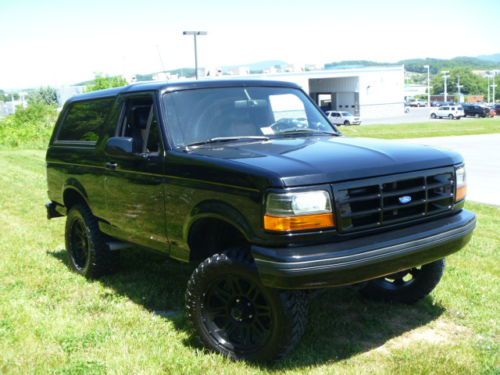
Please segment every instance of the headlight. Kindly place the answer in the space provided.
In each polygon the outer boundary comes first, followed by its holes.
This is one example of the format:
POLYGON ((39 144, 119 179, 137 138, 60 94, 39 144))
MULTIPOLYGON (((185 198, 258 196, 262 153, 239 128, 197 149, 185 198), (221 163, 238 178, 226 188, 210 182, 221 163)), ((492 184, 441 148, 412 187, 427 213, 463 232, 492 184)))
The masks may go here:
POLYGON ((466 172, 464 166, 457 168, 455 172, 456 174, 456 185, 455 202, 461 201, 461 200, 465 199, 466 194, 467 190, 466 177, 466 172))
POLYGON ((264 217, 264 229, 272 231, 294 231, 334 227, 334 217, 332 210, 330 195, 327 191, 319 190, 321 191, 314 191, 291 193, 270 193, 267 198, 266 207, 266 213, 264 217))

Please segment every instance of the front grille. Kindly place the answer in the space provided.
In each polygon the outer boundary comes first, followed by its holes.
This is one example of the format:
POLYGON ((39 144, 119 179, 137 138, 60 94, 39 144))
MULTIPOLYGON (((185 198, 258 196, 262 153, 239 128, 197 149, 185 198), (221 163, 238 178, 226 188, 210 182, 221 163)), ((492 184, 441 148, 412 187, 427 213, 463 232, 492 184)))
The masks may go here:
POLYGON ((332 185, 334 193, 338 232, 351 232, 381 227, 389 225, 414 221, 424 217, 443 213, 452 209, 454 201, 454 168, 442 168, 427 171, 401 174, 372 179, 360 180, 339 184, 332 185))

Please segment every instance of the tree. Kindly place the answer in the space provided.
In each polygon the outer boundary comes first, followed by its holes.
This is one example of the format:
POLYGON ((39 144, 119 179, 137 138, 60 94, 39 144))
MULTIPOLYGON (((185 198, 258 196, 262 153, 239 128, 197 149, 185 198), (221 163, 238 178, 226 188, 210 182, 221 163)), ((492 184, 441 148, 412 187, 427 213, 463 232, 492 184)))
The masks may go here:
POLYGON ((56 90, 53 88, 48 86, 46 87, 41 87, 32 92, 28 97, 28 103, 31 105, 38 103, 39 104, 53 105, 57 105, 58 103, 56 90))
MULTIPOLYGON (((486 88, 487 86, 486 79, 474 73, 469 68, 454 68, 449 71, 449 77, 447 80, 447 91, 449 95, 453 95, 458 92, 457 85, 459 77, 461 86, 460 93, 467 95, 486 95, 486 88)), ((432 93, 438 95, 444 93, 444 80, 442 74, 438 74, 432 81, 432 93)))
POLYGON ((126 86, 128 83, 124 77, 119 75, 117 76, 106 76, 98 74, 95 77, 94 81, 86 86, 85 91, 88 92, 99 90, 116 87, 126 86))

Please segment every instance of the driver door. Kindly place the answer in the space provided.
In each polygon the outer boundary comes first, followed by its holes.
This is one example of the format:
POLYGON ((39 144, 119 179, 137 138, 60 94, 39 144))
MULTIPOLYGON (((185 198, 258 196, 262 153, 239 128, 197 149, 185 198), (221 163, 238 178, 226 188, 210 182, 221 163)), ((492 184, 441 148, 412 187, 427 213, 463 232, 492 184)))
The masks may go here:
POLYGON ((166 230, 166 221, 163 182, 164 184, 164 149, 158 117, 157 102, 152 94, 145 95, 124 96, 120 119, 114 136, 133 137, 137 158, 129 159, 115 159, 111 156, 106 156, 106 167, 105 190, 108 219, 113 234, 117 237, 133 243, 153 248, 162 251, 168 251, 168 240, 166 230))

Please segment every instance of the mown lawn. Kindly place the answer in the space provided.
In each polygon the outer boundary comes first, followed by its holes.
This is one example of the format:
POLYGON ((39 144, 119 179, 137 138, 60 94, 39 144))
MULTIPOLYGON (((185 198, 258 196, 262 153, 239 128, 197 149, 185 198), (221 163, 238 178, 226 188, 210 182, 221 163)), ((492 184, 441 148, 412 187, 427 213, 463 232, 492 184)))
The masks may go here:
POLYGON ((500 116, 495 118, 473 119, 451 120, 435 120, 428 122, 420 123, 398 124, 365 125, 357 126, 341 126, 340 129, 346 136, 381 138, 389 139, 406 138, 438 137, 443 136, 452 136, 481 134, 500 133, 500 116))
POLYGON ((450 257, 444 279, 432 295, 414 306, 391 305, 365 302, 353 289, 333 289, 323 294, 312 304, 309 328, 301 344, 293 354, 283 362, 270 366, 236 363, 203 350, 188 329, 183 311, 183 292, 191 268, 155 255, 134 250, 123 255, 121 272, 97 281, 87 281, 68 270, 63 240, 64 219, 46 220, 43 204, 46 200, 46 184, 42 151, 0 151, 0 374, 31 374, 138 374, 181 373, 192 374, 309 373, 365 373, 416 374, 499 373, 500 367, 498 362, 499 338, 498 328, 500 285, 500 231, 500 208, 470 203, 468 207, 478 213, 479 225, 472 242, 462 251, 450 257))

